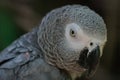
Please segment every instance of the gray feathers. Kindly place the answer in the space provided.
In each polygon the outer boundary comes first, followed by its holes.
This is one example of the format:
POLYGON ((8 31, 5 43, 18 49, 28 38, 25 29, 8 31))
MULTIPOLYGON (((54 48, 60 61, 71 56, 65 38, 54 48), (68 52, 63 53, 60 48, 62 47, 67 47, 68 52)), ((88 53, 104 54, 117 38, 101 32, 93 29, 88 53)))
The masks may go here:
POLYGON ((51 30, 57 26, 65 28, 66 24, 75 22, 76 23, 81 26, 82 30, 83 29, 85 33, 89 34, 94 37, 101 36, 98 38, 103 39, 107 37, 105 36, 103 36, 107 34, 105 24, 102 18, 103 17, 101 17, 93 11, 87 7, 86 6, 76 5, 69 5, 67 6, 66 6, 59 8, 56 9, 51 11, 51 12, 46 15, 42 21, 41 25, 39 25, 43 27, 41 27, 40 27, 40 31, 43 30, 42 28, 44 28, 44 31, 47 27, 48 28, 47 32, 49 30, 50 32, 49 34, 53 31, 51 30), (48 27, 50 27, 50 31, 49 29, 48 27))
POLYGON ((33 31, 26 34, 21 37, 15 41, 9 46, 0 53, 0 80, 69 80, 68 75, 67 77, 67 73, 66 75, 65 72, 60 71, 57 67, 49 65, 44 59, 43 54, 44 54, 42 50, 40 48, 37 42, 37 30, 39 28, 34 29, 33 31))
POLYGON ((70 80, 74 80, 78 77, 81 76, 85 69, 81 68, 81 66, 77 63, 77 59, 79 59, 80 51, 80 50, 74 51, 76 50, 69 48, 66 42, 65 31, 66 25, 70 23, 74 23, 78 24, 85 34, 94 38, 103 40, 106 39, 106 31, 105 24, 102 18, 97 14, 93 11, 88 8, 89 7, 78 5, 69 5, 59 8, 53 10, 44 17, 40 25, 32 31, 24 35, 15 41, 8 47, 0 53, 0 80, 70 80))
POLYGON ((106 34, 107 34, 106 30, 106 26, 102 18, 96 13, 87 7, 86 6, 76 5, 69 5, 67 6, 66 6, 59 8, 53 10, 44 17, 40 25, 38 33, 38 42, 41 48, 44 51, 45 55, 43 56, 47 57, 45 59, 51 64, 52 64, 51 62, 55 63, 52 65, 56 65, 57 62, 58 64, 62 61, 61 56, 62 52, 64 55, 69 55, 64 52, 70 51, 68 52, 72 52, 71 50, 67 50, 67 51, 63 50, 64 49, 67 47, 63 46, 65 43, 65 35, 64 37, 66 25, 70 23, 75 23, 79 25, 83 30, 85 34, 94 38, 94 37, 99 39, 102 40, 106 40, 106 34), (57 61, 56 59, 57 56, 57 61), (60 60, 59 58, 60 56, 60 60), (50 57, 52 58, 49 58, 50 57))

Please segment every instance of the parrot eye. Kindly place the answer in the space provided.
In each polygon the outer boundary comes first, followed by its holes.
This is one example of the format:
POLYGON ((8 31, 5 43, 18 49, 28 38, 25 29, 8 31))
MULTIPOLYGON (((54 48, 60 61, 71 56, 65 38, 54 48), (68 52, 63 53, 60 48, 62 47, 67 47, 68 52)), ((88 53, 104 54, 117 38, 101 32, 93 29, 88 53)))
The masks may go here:
POLYGON ((70 36, 75 37, 76 35, 75 31, 72 29, 70 29, 70 36))

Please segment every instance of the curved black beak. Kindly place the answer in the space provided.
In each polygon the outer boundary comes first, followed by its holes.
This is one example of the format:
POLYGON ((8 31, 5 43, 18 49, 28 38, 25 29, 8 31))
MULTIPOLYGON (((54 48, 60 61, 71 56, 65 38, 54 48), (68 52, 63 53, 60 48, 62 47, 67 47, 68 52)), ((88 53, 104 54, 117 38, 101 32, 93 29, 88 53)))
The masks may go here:
POLYGON ((100 49, 98 45, 97 47, 90 52, 87 59, 87 62, 89 66, 93 66, 98 63, 98 61, 100 58, 100 49))
POLYGON ((95 70, 100 58, 100 49, 99 46, 95 47, 90 53, 89 50, 86 48, 83 50, 82 51, 79 58, 78 62, 81 67, 82 65, 82 67, 87 69, 88 71, 87 70, 88 76, 90 74, 95 70))

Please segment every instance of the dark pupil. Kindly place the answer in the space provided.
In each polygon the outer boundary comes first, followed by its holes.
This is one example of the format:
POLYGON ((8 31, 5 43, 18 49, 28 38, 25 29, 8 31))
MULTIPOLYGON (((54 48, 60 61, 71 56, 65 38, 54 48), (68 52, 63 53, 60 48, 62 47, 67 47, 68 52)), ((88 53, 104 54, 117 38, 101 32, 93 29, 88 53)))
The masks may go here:
POLYGON ((90 45, 91 47, 93 44, 93 42, 91 42, 90 45))
POLYGON ((74 31, 72 29, 71 33, 74 34, 74 31))

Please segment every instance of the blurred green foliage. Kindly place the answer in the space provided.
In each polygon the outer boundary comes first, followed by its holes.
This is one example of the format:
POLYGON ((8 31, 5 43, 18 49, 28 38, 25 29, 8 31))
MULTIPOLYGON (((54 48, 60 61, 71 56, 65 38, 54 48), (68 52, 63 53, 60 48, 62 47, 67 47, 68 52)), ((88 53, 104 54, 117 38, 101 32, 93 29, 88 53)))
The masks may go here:
POLYGON ((13 19, 12 14, 10 11, 4 9, 0 9, 0 51, 6 47, 7 46, 20 35, 20 31, 15 23, 13 19))

